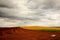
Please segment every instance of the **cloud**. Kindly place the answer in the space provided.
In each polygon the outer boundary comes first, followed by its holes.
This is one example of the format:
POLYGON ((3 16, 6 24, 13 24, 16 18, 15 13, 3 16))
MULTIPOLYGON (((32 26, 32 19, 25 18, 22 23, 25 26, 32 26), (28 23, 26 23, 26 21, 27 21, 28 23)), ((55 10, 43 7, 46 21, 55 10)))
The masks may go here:
POLYGON ((59 19, 60 15, 60 1, 59 0, 53 1, 55 0, 0 0, 0 24, 1 22, 0 26, 4 27, 5 26, 27 26, 31 25, 36 26, 34 25, 38 26, 42 26, 40 25, 45 26, 60 26, 60 17, 59 19), (57 4, 57 2, 58 2, 58 3, 57 4), (8 21, 7 22, 7 20, 8 20, 8 21), (3 26, 3 24, 4 24, 4 25, 3 26))

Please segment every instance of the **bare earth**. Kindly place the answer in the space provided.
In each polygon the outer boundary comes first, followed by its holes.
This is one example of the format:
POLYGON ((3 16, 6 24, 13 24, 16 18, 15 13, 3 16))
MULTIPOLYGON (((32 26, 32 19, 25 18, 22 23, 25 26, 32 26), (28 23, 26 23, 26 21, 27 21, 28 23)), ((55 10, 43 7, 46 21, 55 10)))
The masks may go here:
POLYGON ((14 27, 10 28, 0 28, 0 40, 60 40, 60 32, 51 32, 38 30, 31 30, 25 29, 18 27, 14 27))

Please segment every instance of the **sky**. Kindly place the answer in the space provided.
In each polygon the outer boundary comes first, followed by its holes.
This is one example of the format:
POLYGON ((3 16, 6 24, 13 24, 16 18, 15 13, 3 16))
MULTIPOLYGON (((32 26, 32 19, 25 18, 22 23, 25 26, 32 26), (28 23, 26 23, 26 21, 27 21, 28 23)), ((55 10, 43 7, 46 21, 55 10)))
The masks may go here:
POLYGON ((5 27, 8 26, 6 27, 20 26, 60 26, 60 0, 0 0, 0 25, 1 27, 5 27))

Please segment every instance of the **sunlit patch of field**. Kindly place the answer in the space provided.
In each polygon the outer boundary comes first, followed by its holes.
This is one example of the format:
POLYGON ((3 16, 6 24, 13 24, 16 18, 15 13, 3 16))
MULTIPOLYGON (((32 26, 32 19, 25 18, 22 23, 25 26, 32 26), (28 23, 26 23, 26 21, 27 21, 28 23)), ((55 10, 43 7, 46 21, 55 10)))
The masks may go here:
POLYGON ((32 30, 39 30, 50 31, 60 31, 60 27, 55 27, 51 26, 53 27, 41 26, 24 26, 21 28, 32 30))

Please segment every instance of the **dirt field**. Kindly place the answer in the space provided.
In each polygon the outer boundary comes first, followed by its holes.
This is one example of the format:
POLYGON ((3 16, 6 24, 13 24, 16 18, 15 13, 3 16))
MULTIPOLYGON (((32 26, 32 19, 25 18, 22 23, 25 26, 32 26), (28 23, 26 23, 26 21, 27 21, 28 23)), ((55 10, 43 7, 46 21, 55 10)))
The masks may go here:
POLYGON ((38 30, 31 30, 25 29, 18 27, 14 27, 16 28, 0 28, 0 40, 60 40, 60 32, 51 32, 38 30))

